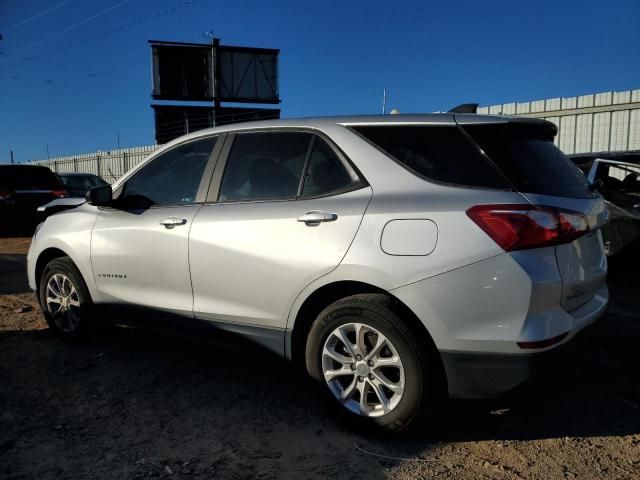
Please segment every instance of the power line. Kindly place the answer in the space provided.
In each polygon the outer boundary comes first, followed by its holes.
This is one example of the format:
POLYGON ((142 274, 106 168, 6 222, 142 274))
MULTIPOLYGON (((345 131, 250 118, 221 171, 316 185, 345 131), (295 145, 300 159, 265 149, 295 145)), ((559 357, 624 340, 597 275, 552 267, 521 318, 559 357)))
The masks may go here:
MULTIPOLYGON (((85 80, 92 80, 98 78, 117 78, 125 81, 131 78, 126 76, 121 71, 126 69, 130 70, 135 65, 139 65, 140 61, 119 64, 108 68, 102 68, 100 72, 82 69, 72 66, 41 59, 30 59, 39 63, 51 65, 61 68, 69 69, 71 77, 53 79, 52 77, 46 78, 45 81, 47 84, 52 85, 54 81, 67 83, 85 80)), ((36 83, 43 80, 30 79, 10 74, 9 72, 4 72, 0 68, 0 79, 3 74, 7 78, 14 80, 23 80, 36 83)), ((72 88, 65 85, 57 84, 55 86, 62 88, 72 88)))
POLYGON ((21 50, 13 54, 11 54, 4 58, 9 58, 17 56, 33 48, 49 41, 57 37, 66 33, 75 28, 91 21, 131 1, 132 0, 121 0, 121 1, 96 14, 95 14, 67 27, 62 30, 28 46, 21 50))
POLYGON ((71 48, 91 42, 113 33, 116 33, 156 18, 173 12, 178 9, 195 3, 198 0, 183 0, 183 1, 170 7, 130 22, 126 24, 106 31, 79 41, 51 51, 34 58, 40 58, 44 56, 48 56, 71 48))
POLYGON ((11 31, 24 25, 25 24, 37 19, 50 13, 65 5, 66 4, 71 2, 73 0, 65 0, 39 13, 17 23, 9 27, 4 29, 4 33, 11 31))
POLYGON ((20 76, 13 75, 4 78, 16 81, 19 81, 36 84, 45 84, 51 87, 73 91, 75 93, 82 93, 94 96, 116 98, 120 100, 130 101, 130 99, 117 95, 115 95, 110 92, 100 92, 82 89, 59 84, 52 80, 47 78, 41 79, 36 79, 20 76))
MULTIPOLYGON (((177 10, 184 7, 189 6, 199 0, 184 0, 172 6, 132 21, 126 24, 105 31, 87 38, 50 51, 33 57, 27 57, 22 61, 12 65, 8 65, 1 67, 4 69, 20 66, 28 62, 37 61, 42 58, 49 57, 54 54, 88 43, 95 41, 111 34, 116 33, 168 14, 172 13, 177 10)), ((16 56, 19 54, 15 54, 11 56, 16 56)))

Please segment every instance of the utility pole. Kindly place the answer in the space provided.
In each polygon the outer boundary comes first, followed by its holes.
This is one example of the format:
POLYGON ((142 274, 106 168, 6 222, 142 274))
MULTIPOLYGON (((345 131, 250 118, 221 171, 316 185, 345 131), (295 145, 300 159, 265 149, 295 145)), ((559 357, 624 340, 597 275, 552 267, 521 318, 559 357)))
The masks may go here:
POLYGON ((50 159, 49 148, 47 143, 46 148, 47 154, 47 158, 48 160, 50 159))
POLYGON ((220 104, 218 92, 219 85, 217 79, 219 75, 218 70, 219 65, 218 54, 218 50, 220 43, 220 39, 213 36, 213 31, 211 31, 212 61, 213 65, 212 64, 213 76, 212 74, 214 103, 212 125, 213 127, 217 126, 217 114, 220 109, 220 104))
POLYGON ((13 150, 10 150, 10 160, 11 164, 14 164, 14 159, 13 150))
POLYGON ((383 99, 382 112, 383 116, 386 112, 386 108, 387 96, 386 86, 383 90, 383 99))

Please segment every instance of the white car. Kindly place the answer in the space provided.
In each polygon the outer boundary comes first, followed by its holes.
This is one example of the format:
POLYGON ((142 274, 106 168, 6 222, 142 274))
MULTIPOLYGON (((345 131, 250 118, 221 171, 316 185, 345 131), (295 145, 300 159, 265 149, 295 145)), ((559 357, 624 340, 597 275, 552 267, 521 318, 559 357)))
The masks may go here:
POLYGON ((67 336, 76 336, 94 325, 99 310, 117 321, 117 308, 136 308, 158 320, 166 314, 209 323, 249 337, 305 367, 338 410, 358 421, 391 430, 405 428, 421 417, 430 416, 444 397, 488 397, 512 389, 526 380, 538 358, 566 343, 605 312, 608 302, 607 263, 600 231, 608 216, 603 199, 595 193, 579 170, 553 145, 554 125, 541 120, 467 114, 437 114, 283 120, 231 125, 197 132, 169 143, 113 185, 90 190, 87 203, 49 217, 36 232, 28 257, 28 275, 51 328, 67 336))

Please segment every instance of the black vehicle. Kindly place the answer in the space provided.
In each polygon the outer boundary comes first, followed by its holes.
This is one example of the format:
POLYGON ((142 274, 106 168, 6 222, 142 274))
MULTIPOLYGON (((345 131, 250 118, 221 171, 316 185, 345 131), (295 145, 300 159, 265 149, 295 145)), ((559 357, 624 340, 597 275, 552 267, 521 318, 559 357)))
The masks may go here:
POLYGON ((58 176, 71 197, 80 197, 84 198, 87 191, 92 188, 107 185, 109 184, 98 176, 93 174, 83 173, 59 173, 58 176))
POLYGON ((4 233, 26 233, 41 221, 41 214, 36 211, 38 207, 58 198, 68 197, 68 193, 54 173, 48 167, 28 165, 0 165, 0 217, 1 223, 0 227, 4 233))

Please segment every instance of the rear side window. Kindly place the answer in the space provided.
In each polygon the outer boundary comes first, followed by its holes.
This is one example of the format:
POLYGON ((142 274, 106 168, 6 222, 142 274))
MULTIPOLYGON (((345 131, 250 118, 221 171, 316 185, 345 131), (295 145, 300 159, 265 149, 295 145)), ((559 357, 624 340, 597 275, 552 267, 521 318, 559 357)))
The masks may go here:
POLYGON ((60 189, 62 186, 53 172, 45 167, 13 166, 2 166, 0 169, 0 188, 10 190, 51 190, 60 189))
POLYGON ((509 184, 482 155, 457 126, 424 126, 384 125, 382 126, 358 126, 352 128, 404 166, 420 176, 433 181, 463 186, 500 189, 510 189, 509 184))
POLYGON ((350 188, 360 182, 355 172, 349 172, 334 150, 321 138, 316 136, 310 156, 302 192, 302 197, 310 197, 328 194, 334 192, 350 188))
POLYGON ((592 198, 597 195, 591 190, 584 174, 553 144, 552 137, 540 127, 523 124, 509 123, 507 124, 477 125, 463 126, 465 130, 519 191, 525 193, 578 198, 592 198))
POLYGON ((229 202, 296 198, 305 162, 313 134, 301 132, 261 132, 237 134, 227 161, 220 189, 219 202, 229 202))

